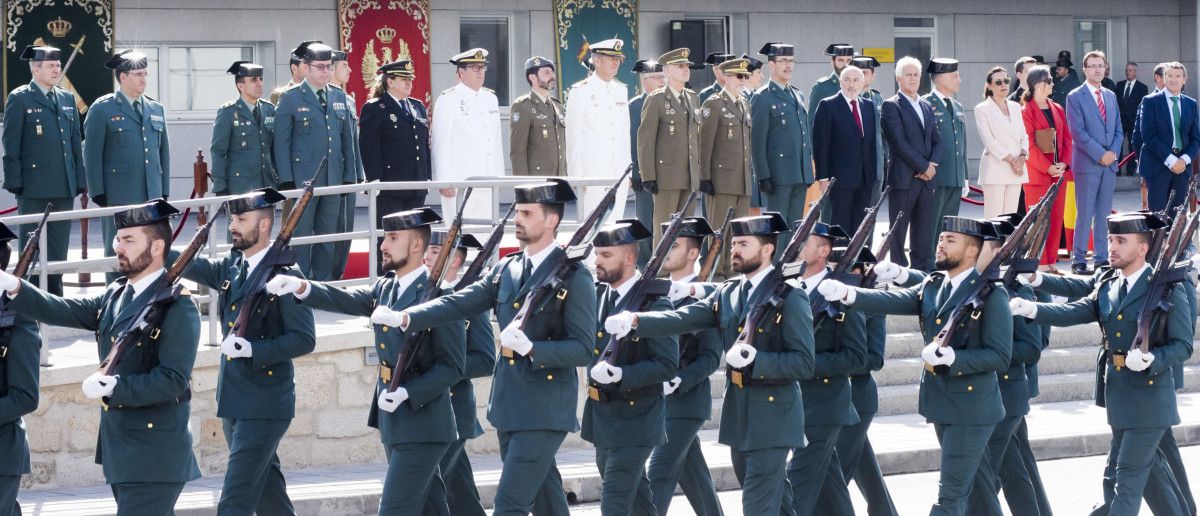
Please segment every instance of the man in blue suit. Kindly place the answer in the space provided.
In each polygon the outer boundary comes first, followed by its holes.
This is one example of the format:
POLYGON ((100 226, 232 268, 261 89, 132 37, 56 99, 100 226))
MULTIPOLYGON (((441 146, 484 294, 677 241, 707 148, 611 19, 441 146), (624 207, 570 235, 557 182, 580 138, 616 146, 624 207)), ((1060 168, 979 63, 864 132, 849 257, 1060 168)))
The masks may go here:
POLYGON ((1117 168, 1117 159, 1123 140, 1123 134, 1120 122, 1118 102, 1115 94, 1101 85, 1108 60, 1103 52, 1091 51, 1084 57, 1086 82, 1069 93, 1066 102, 1067 118, 1072 140, 1072 166, 1075 176, 1075 197, 1077 209, 1072 254, 1072 272, 1086 275, 1091 273, 1086 262, 1089 239, 1094 242, 1094 266, 1107 265, 1108 249, 1106 219, 1112 208, 1112 196, 1117 168))
POLYGON ((837 178, 827 205, 835 208, 828 211, 828 222, 851 231, 858 227, 864 216, 864 211, 872 197, 871 191, 876 179, 875 168, 877 150, 875 136, 877 111, 873 101, 859 96, 866 78, 860 68, 848 66, 842 70, 839 79, 840 92, 819 101, 816 107, 813 126, 813 153, 816 165, 816 175, 823 191, 831 178, 837 178))
POLYGON ((1190 165, 1200 148, 1200 130, 1197 123, 1197 101, 1181 92, 1187 78, 1186 68, 1180 62, 1170 62, 1165 65, 1164 75, 1165 89, 1143 99, 1139 109, 1141 113, 1140 140, 1138 172, 1145 181, 1148 206, 1151 211, 1173 210, 1184 202, 1191 173, 1190 165), (1173 192, 1175 197, 1167 207, 1168 199, 1173 192))
POLYGON ((900 212, 905 213, 905 220, 895 228, 898 235, 908 233, 910 253, 907 257, 901 252, 892 253, 894 262, 925 271, 933 270, 934 256, 929 250, 934 237, 935 219, 933 178, 937 173, 937 160, 941 153, 940 133, 930 104, 918 96, 922 64, 914 58, 904 57, 897 62, 895 69, 900 92, 882 103, 881 116, 883 134, 891 154, 891 159, 887 165, 887 183, 892 189, 889 194, 889 217, 894 224, 900 212))
MULTIPOLYGON (((640 124, 642 108, 648 94, 666 85, 666 78, 661 64, 654 60, 645 60, 639 60, 634 64, 633 71, 638 74, 642 93, 631 99, 628 103, 630 121, 631 161, 634 167, 631 174, 632 182, 632 187, 635 192, 635 202, 636 218, 644 225, 648 226, 653 223, 653 194, 642 187, 642 181, 637 158, 637 135, 640 124)), ((640 243, 638 258, 639 268, 645 267, 652 253, 651 240, 645 240, 640 243)))

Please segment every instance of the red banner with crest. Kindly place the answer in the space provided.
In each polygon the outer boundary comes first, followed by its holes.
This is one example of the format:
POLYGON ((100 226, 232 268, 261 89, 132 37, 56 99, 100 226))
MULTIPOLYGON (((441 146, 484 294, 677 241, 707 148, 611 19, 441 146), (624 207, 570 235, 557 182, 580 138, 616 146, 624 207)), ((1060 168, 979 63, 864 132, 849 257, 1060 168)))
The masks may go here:
POLYGON ((430 19, 430 0, 338 0, 339 29, 341 49, 348 54, 348 61, 353 71, 347 85, 347 91, 355 96, 360 107, 369 97, 378 67, 397 60, 412 60, 416 76, 411 96, 429 105, 431 100, 429 27, 430 19))

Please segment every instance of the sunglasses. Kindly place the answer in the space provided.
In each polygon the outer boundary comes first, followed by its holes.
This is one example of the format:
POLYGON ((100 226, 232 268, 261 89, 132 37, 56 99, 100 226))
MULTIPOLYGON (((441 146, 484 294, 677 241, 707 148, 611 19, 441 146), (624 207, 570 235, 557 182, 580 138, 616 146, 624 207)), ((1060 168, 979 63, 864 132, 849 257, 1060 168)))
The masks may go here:
POLYGON ((1004 78, 1002 79, 997 79, 992 81, 992 84, 995 86, 1009 85, 1011 83, 1011 79, 1009 78, 1004 78))

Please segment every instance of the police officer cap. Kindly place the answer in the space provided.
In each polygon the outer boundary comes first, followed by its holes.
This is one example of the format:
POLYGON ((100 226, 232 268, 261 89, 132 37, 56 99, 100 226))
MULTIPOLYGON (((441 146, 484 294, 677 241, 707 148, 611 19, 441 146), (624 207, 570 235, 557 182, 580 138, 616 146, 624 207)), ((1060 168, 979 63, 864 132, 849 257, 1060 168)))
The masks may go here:
POLYGON ((239 214, 262 209, 271 208, 277 203, 287 198, 274 189, 266 187, 236 197, 227 202, 227 206, 230 213, 235 214, 239 214))
POLYGON ((840 226, 836 225, 827 224, 823 222, 817 222, 814 226, 811 235, 823 237, 835 243, 839 243, 847 240, 850 238, 840 226))
POLYGON ((622 50, 624 44, 622 40, 615 38, 611 39, 605 40, 596 43, 589 46, 591 52, 597 54, 612 56, 612 57, 625 58, 625 56, 622 50))
POLYGON ((57 61, 61 59, 61 52, 58 48, 50 46, 39 46, 27 45, 19 58, 26 61, 57 61))
POLYGON ((138 70, 147 68, 148 64, 148 59, 145 53, 130 49, 116 53, 105 64, 106 67, 118 72, 138 70))
POLYGON ((740 58, 747 60, 748 64, 747 69, 752 73, 762 68, 764 64, 763 62, 744 53, 740 58))
POLYGON ((528 184, 517 186, 514 190, 516 203, 562 204, 566 202, 576 200, 576 195, 566 180, 558 178, 552 178, 545 182, 528 184))
POLYGON ((238 78, 247 77, 263 77, 263 67, 248 61, 235 61, 227 71, 227 74, 231 74, 238 78))
MULTIPOLYGON (((475 236, 465 233, 460 233, 456 249, 475 249, 479 250, 484 247, 475 236)), ((432 231, 430 245, 434 245, 441 246, 445 245, 447 235, 447 231, 442 230, 432 231)))
POLYGON ((849 64, 860 69, 869 69, 873 70, 879 67, 881 65, 875 57, 867 56, 857 56, 852 59, 849 64))
POLYGON ((325 61, 333 61, 334 48, 319 42, 313 42, 301 45, 304 46, 303 52, 300 56, 304 62, 325 61))
POLYGON ((779 212, 767 211, 760 215, 738 218, 731 221, 730 230, 733 236, 768 236, 775 235, 787 231, 789 228, 788 224, 779 212))
POLYGON ((949 58, 934 58, 930 59, 930 60, 926 67, 927 71, 930 75, 934 75, 944 73, 957 72, 959 63, 957 60, 949 58))
MULTIPOLYGON (((680 231, 678 237, 688 237, 701 239, 716 234, 705 217, 687 217, 683 219, 680 231)), ((670 224, 670 221, 659 224, 664 232, 670 224)))
POLYGON ((644 59, 636 61, 633 67, 633 73, 656 73, 663 72, 662 64, 655 60, 644 59))
POLYGON ((384 231, 398 231, 412 229, 437 223, 443 220, 433 209, 426 207, 414 209, 398 212, 387 215, 382 218, 382 226, 384 231))
POLYGON ((555 70, 555 64, 550 60, 544 57, 535 56, 525 61, 525 69, 526 75, 536 73, 541 68, 548 67, 555 70))
POLYGON ((595 247, 611 247, 632 244, 644 239, 651 238, 654 234, 637 219, 621 219, 615 223, 602 227, 594 237, 592 242, 595 247))
MULTIPOLYGON (((877 259, 867 246, 863 246, 860 251, 855 261, 850 268, 852 269, 858 266, 864 266, 867 264, 876 263, 877 259)), ((835 263, 841 263, 847 249, 845 246, 833 248, 830 254, 829 261, 835 263)))
POLYGON ((794 46, 789 44, 777 42, 770 42, 765 44, 760 50, 759 53, 769 58, 784 56, 794 56, 794 46))
POLYGON ((480 48, 474 48, 459 53, 451 57, 449 63, 458 66, 465 66, 471 64, 486 64, 489 53, 486 49, 480 48))
POLYGON ((992 224, 988 222, 969 218, 954 216, 945 216, 943 219, 943 231, 952 232, 983 239, 996 239, 998 237, 992 224))
POLYGON ((1109 233, 1114 234, 1146 233, 1168 226, 1160 217, 1145 213, 1131 212, 1133 213, 1121 213, 1110 215, 1107 219, 1107 225, 1109 233))
POLYGON ((853 57, 855 54, 855 48, 851 45, 843 43, 834 43, 828 45, 824 51, 825 55, 839 57, 848 56, 853 57))
POLYGON ((703 64, 716 65, 726 61, 736 58, 734 54, 712 52, 712 53, 707 54, 703 64))
POLYGON ((389 76, 405 78, 415 78, 415 73, 412 61, 408 60, 402 60, 386 64, 378 68, 376 72, 377 75, 385 74, 389 76))
POLYGON ((160 198, 145 203, 139 206, 115 213, 114 217, 116 228, 121 229, 133 227, 150 225, 160 222, 169 221, 171 216, 180 212, 164 199, 160 198))

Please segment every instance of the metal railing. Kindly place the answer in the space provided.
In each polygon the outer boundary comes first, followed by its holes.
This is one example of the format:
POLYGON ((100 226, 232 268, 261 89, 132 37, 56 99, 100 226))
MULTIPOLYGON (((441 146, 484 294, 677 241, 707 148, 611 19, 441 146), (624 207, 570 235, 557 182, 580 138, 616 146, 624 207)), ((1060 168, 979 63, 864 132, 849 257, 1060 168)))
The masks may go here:
MULTIPOLYGON (((465 216, 463 232, 486 232, 494 221, 500 219, 502 193, 507 194, 516 186, 546 179, 540 176, 512 176, 499 178, 474 177, 459 181, 375 182, 314 188, 314 196, 337 195, 366 192, 369 225, 366 229, 293 238, 290 246, 368 239, 368 277, 329 282, 330 285, 342 287, 373 283, 378 276, 378 248, 374 243, 384 234, 374 223, 378 211, 377 196, 383 191, 428 190, 435 192, 441 188, 457 188, 460 194, 467 187, 491 191, 491 218, 483 219, 465 216)), ((38 260, 28 274, 39 274, 39 288, 46 291, 50 274, 103 273, 116 271, 117 257, 92 258, 80 260, 50 261, 45 251, 48 247, 48 232, 44 231, 40 234, 38 260)), ((207 304, 208 346, 219 345, 221 333, 220 313, 217 296, 202 292, 194 297, 198 302, 207 304)), ((131 206, 108 207, 50 213, 48 222, 81 220, 108 217, 131 206)), ((196 213, 202 208, 212 217, 221 203, 238 196, 231 195, 169 201, 182 212, 191 207, 196 213)), ((227 240, 227 232, 214 230, 200 256, 215 257, 227 252, 233 247, 227 240)), ((576 191, 578 198, 582 200, 583 187, 612 185, 612 178, 566 178, 576 191)), ((0 218, 5 224, 14 229, 23 224, 37 224, 42 216, 38 213, 0 218)), ((559 229, 572 230, 578 226, 578 220, 564 220, 559 229)), ((302 188, 280 192, 288 198, 298 198, 303 192, 302 188)), ((43 331, 42 364, 48 364, 47 339, 43 331)), ((175 247, 181 249, 192 235, 180 235, 183 243, 175 247)), ((448 218, 454 214, 443 214, 448 218)))

